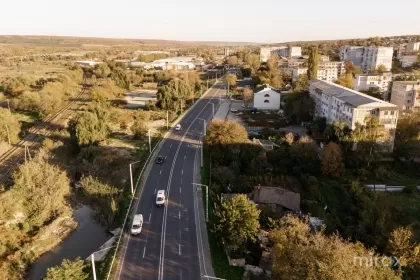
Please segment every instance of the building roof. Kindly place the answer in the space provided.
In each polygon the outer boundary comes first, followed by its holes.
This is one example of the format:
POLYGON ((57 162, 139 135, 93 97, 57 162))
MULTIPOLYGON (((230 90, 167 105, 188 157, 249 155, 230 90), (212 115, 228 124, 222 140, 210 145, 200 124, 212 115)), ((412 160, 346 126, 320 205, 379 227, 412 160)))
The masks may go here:
POLYGON ((356 78, 360 76, 360 77, 379 76, 392 76, 392 72, 385 72, 381 74, 377 73, 379 74, 356 74, 356 78))
POLYGON ((252 194, 252 199, 255 203, 260 204, 274 204, 279 205, 288 209, 295 211, 300 211, 300 194, 284 189, 276 187, 256 186, 252 194))
POLYGON ((360 107, 364 105, 376 106, 377 107, 397 108, 397 106, 388 102, 378 99, 354 90, 349 89, 334 83, 320 80, 316 79, 310 81, 310 85, 321 90, 326 94, 330 96, 333 96, 345 102, 349 105, 355 107, 360 107))
POLYGON ((260 87, 255 89, 254 94, 256 94, 263 91, 267 91, 270 90, 275 92, 279 94, 280 94, 280 91, 276 90, 268 85, 269 84, 266 84, 260 87))

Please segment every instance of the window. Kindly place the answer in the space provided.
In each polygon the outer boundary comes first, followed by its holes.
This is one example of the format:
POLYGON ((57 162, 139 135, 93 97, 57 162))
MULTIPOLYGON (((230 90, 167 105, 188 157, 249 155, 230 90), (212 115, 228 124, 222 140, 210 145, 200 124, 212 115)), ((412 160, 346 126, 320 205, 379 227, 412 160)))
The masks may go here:
POLYGON ((269 94, 265 94, 264 97, 270 97, 270 95, 269 94))
POLYGON ((264 103, 269 103, 269 100, 264 100, 264 103))
POLYGON ((384 115, 388 115, 388 111, 384 111, 384 115))
POLYGON ((391 115, 394 115, 395 111, 391 111, 391 113, 390 111, 391 115))

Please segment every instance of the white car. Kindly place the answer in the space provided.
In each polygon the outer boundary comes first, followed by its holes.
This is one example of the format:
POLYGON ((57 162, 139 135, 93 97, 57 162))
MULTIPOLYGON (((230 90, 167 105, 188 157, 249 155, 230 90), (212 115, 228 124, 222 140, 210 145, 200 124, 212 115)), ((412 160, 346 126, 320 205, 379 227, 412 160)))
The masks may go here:
POLYGON ((179 124, 178 123, 175 127, 175 130, 179 131, 181 129, 181 125, 179 124))
POLYGON ((229 110, 232 112, 238 112, 238 110, 233 108, 229 110))
POLYGON ((140 234, 142 229, 143 221, 143 215, 141 214, 137 214, 134 216, 133 223, 131 229, 131 234, 136 235, 140 234))
POLYGON ((164 206, 166 197, 165 196, 165 191, 163 190, 158 190, 156 200, 156 206, 164 206))

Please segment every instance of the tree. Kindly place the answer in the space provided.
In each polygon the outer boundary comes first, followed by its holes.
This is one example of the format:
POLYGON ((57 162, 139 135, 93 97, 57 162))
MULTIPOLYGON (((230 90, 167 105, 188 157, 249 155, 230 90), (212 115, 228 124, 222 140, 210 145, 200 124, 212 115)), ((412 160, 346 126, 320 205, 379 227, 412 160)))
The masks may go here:
POLYGON ((420 263, 419 255, 420 257, 420 245, 416 245, 413 241, 413 231, 408 228, 399 227, 392 231, 389 240, 389 244, 392 255, 402 259, 400 265, 403 267, 407 266, 412 268, 414 266, 420 263))
POLYGON ((119 68, 121 67, 117 67, 113 69, 112 68, 111 79, 114 80, 117 86, 123 89, 128 90, 130 89, 130 82, 129 78, 124 70, 125 69, 119 68))
POLYGON ((225 77, 225 82, 231 87, 235 86, 237 81, 237 78, 235 74, 227 74, 225 77))
POLYGON ((65 279, 72 280, 85 280, 89 279, 89 274, 85 272, 87 266, 84 261, 79 258, 75 259, 77 260, 72 261, 66 260, 68 259, 63 260, 60 266, 56 266, 51 268, 48 268, 47 273, 44 280, 67 280, 65 279))
POLYGON ((408 160, 414 160, 415 158, 420 156, 420 148, 419 144, 420 138, 420 125, 418 121, 420 118, 420 113, 416 112, 411 113, 413 114, 408 114, 400 116, 397 127, 395 137, 395 147, 396 151, 400 156, 404 156, 408 160))
POLYGON ((253 98, 254 95, 252 90, 249 88, 245 88, 242 94, 243 95, 243 99, 245 104, 248 105, 252 102, 253 98))
POLYGON ((387 67, 385 65, 381 64, 377 67, 376 71, 380 74, 381 74, 388 71, 387 67))
POLYGON ((10 140, 11 143, 16 143, 19 139, 19 133, 21 129, 21 125, 19 121, 16 116, 9 112, 9 110, 4 108, 0 108, 0 141, 8 142, 10 140))
POLYGON ((347 88, 352 89, 354 88, 354 82, 353 75, 349 73, 346 73, 346 74, 339 77, 335 82, 337 84, 343 86, 347 88))
POLYGON ((241 67, 241 71, 242 75, 244 78, 251 77, 252 73, 252 69, 250 68, 245 67, 241 67))
POLYGON ((112 94, 107 90, 104 88, 100 86, 94 86, 91 91, 91 97, 93 101, 98 102, 106 102, 113 98, 112 94))
POLYGON ((98 78, 103 78, 101 79, 107 78, 109 77, 111 73, 111 69, 108 67, 107 63, 101 63, 96 65, 93 71, 94 75, 98 78))
POLYGON ((227 64, 230 65, 236 65, 238 64, 238 60, 237 56, 230 56, 228 59, 227 64))
POLYGON ((363 91, 359 91, 375 98, 382 99, 382 95, 379 89, 380 88, 375 87, 371 87, 367 90, 363 91))
POLYGON ((297 92, 307 92, 309 89, 309 84, 307 75, 306 75, 300 74, 302 75, 299 75, 298 79, 294 82, 293 87, 294 91, 297 92))
POLYGON ((307 74, 308 78, 309 81, 317 78, 319 60, 318 48, 316 47, 311 47, 309 51, 308 68, 307 74))
POLYGON ((360 68, 355 66, 352 62, 347 60, 347 61, 344 62, 345 74, 351 74, 353 76, 357 74, 362 74, 362 72, 360 68))
POLYGON ((258 209, 255 203, 251 202, 245 194, 239 194, 230 199, 222 198, 220 204, 217 208, 214 214, 217 221, 215 225, 216 232, 222 236, 229 251, 234 252, 243 249, 248 241, 254 241, 260 227, 259 221, 259 217, 261 210, 258 209))
POLYGON ((29 78, 25 76, 17 76, 19 77, 14 77, 8 80, 4 83, 4 92, 7 94, 15 97, 30 89, 30 85, 31 86, 33 81, 29 78))
POLYGON ((340 146, 333 142, 330 142, 330 143, 326 145, 323 151, 322 164, 322 171, 324 175, 329 176, 336 178, 340 177, 343 171, 344 167, 342 156, 342 154, 340 146))
POLYGON ((266 64, 268 71, 273 72, 278 71, 279 65, 279 57, 276 55, 271 55, 268 59, 266 63, 266 64))
POLYGON ((253 74, 256 74, 261 65, 260 59, 259 55, 252 53, 250 53, 245 56, 245 62, 251 69, 253 74))
POLYGON ((140 139, 141 139, 147 136, 149 128, 148 128, 147 124, 144 120, 138 119, 137 119, 131 127, 131 130, 135 136, 136 137, 140 139))
POLYGON ((278 228, 270 232, 269 238, 274 245, 273 249, 273 264, 272 279, 277 280, 287 279, 294 280, 306 279, 310 280, 321 279, 337 280, 346 279, 399 280, 402 278, 388 265, 369 265, 363 261, 365 257, 367 262, 371 257, 376 256, 381 260, 382 256, 378 256, 374 251, 366 248, 360 243, 352 243, 341 238, 337 235, 328 236, 324 234, 322 229, 314 233, 311 230, 308 219, 302 220, 291 215, 287 215, 280 220, 280 224, 278 228))
POLYGON ((299 141, 294 143, 290 148, 290 154, 293 162, 295 163, 291 166, 298 168, 294 171, 297 173, 306 173, 313 174, 318 172, 320 164, 318 154, 318 147, 314 141, 310 138, 308 136, 304 136, 299 139, 299 141))
POLYGON ((232 121, 213 120, 208 127, 207 132, 205 139, 206 144, 211 145, 222 144, 245 143, 248 141, 248 134, 245 128, 240 124, 236 122, 232 121))
POLYGON ((107 121, 100 117, 96 114, 92 112, 85 112, 87 111, 80 113, 73 119, 75 120, 70 121, 69 128, 71 139, 80 146, 85 146, 94 145, 104 140, 108 137, 109 131, 107 121))
POLYGON ((295 137, 293 133, 289 132, 285 134, 284 139, 283 141, 290 145, 292 145, 294 143, 294 139, 295 137))

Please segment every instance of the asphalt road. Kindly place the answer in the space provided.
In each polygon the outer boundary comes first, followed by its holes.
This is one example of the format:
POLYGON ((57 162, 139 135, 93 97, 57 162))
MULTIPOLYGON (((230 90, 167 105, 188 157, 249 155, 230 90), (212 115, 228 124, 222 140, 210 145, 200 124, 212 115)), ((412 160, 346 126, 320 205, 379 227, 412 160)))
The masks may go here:
POLYGON ((208 243, 203 205, 201 197, 201 188, 192 184, 200 182, 200 158, 201 146, 200 141, 203 130, 203 122, 200 118, 210 121, 212 117, 212 103, 216 112, 220 102, 219 94, 226 94, 221 83, 218 83, 186 113, 180 122, 182 127, 180 131, 172 130, 164 141, 157 153, 165 158, 164 164, 153 164, 142 190, 136 212, 143 215, 144 221, 142 232, 136 236, 130 236, 123 253, 123 260, 118 268, 116 279, 157 280, 192 280, 207 279, 201 275, 214 276, 211 261, 208 243), (165 189, 167 198, 165 207, 155 207, 156 191, 165 189))

